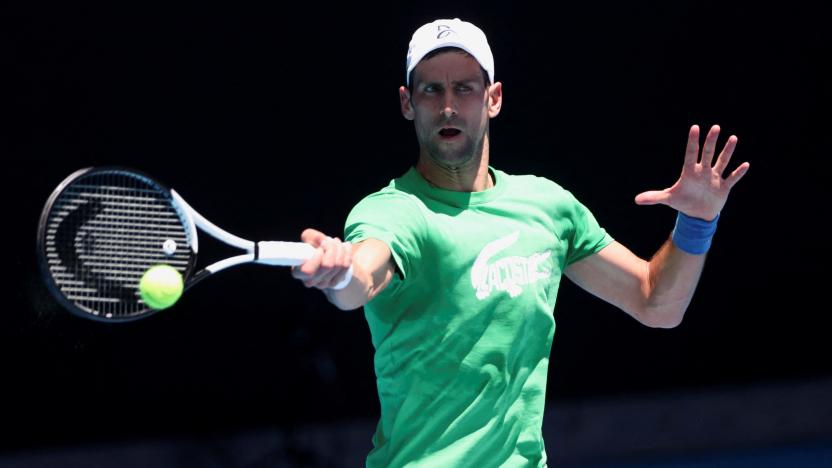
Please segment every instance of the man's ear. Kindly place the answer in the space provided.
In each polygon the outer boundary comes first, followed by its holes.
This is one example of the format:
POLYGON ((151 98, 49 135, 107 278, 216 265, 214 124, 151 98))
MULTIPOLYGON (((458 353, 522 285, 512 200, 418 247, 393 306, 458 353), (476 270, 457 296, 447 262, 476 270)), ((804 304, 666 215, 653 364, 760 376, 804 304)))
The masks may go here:
POLYGON ((411 101, 411 96, 409 90, 404 86, 399 87, 400 109, 403 116, 408 120, 414 120, 415 116, 411 101))
POLYGON ((490 118, 494 118, 499 114, 502 104, 502 86, 501 82, 496 82, 489 87, 488 106, 488 113, 490 118))

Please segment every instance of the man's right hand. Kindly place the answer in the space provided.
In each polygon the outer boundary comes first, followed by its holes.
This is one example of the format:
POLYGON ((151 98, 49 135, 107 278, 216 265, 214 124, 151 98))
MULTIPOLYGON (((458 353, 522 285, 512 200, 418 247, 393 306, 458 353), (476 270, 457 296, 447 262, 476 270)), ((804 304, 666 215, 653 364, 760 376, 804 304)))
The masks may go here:
POLYGON ((343 242, 336 238, 331 238, 314 229, 305 229, 301 236, 302 241, 316 248, 316 254, 303 264, 292 268, 292 275, 300 280, 308 287, 314 287, 322 290, 330 302, 344 310, 351 310, 363 306, 387 286, 395 273, 395 269, 390 250, 384 242, 374 238, 369 238, 352 245, 348 242, 343 242), (353 269, 352 280, 342 289, 331 289, 342 281, 351 265, 353 269))
POLYGON ((319 231, 312 229, 305 229, 301 235, 302 241, 316 248, 316 252, 314 256, 301 265, 292 268, 292 275, 303 282, 306 287, 313 287, 324 290, 331 288, 341 282, 352 263, 352 245, 337 238, 332 238, 319 231))

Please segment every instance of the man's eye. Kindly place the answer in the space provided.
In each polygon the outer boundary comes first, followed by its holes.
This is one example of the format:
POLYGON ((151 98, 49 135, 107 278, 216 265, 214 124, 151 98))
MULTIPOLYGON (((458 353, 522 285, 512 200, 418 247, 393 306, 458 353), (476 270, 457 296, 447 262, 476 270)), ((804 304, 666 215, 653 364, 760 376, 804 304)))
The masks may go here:
POLYGON ((457 86, 457 91, 460 92, 469 92, 471 91, 471 87, 464 85, 461 85, 457 86))
POLYGON ((439 90, 437 86, 433 85, 429 85, 424 88, 424 92, 429 93, 434 93, 438 91, 439 90))

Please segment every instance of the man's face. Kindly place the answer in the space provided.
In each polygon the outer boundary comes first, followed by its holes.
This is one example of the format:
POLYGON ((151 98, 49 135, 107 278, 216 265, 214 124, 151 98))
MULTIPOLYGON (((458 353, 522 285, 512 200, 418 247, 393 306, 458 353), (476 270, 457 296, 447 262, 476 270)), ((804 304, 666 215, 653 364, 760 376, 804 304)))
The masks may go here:
POLYGON ((399 90, 402 100, 402 111, 406 118, 413 120, 422 157, 428 156, 434 163, 444 167, 459 167, 471 161, 482 149, 483 141, 488 128, 489 112, 489 92, 491 87, 487 87, 479 64, 472 56, 461 52, 449 51, 435 56, 419 63, 414 70, 411 96, 406 89, 399 90))

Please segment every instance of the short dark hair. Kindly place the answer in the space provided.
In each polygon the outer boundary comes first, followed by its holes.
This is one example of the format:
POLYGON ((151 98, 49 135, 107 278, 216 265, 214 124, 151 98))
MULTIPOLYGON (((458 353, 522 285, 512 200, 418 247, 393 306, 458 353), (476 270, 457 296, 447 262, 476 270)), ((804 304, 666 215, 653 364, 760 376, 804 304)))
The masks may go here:
MULTIPOLYGON (((446 46, 433 50, 425 55, 419 62, 427 60, 443 53, 450 52, 461 53, 475 59, 475 57, 464 50, 456 47, 446 46)), ((408 78, 408 85, 407 87, 412 96, 415 71, 415 66, 408 78)), ((480 65, 480 68, 486 87, 491 85, 490 79, 487 71, 480 65)))

